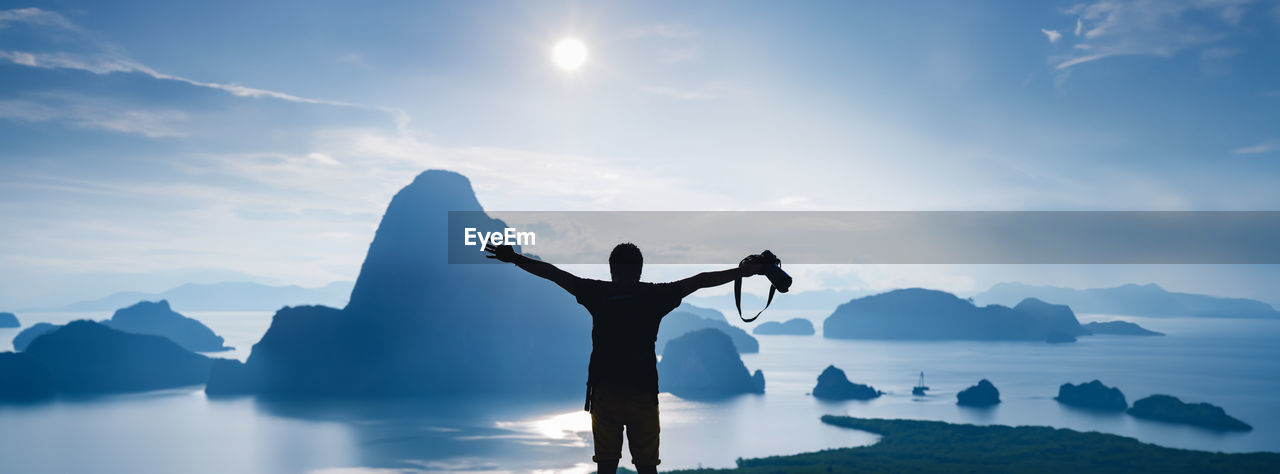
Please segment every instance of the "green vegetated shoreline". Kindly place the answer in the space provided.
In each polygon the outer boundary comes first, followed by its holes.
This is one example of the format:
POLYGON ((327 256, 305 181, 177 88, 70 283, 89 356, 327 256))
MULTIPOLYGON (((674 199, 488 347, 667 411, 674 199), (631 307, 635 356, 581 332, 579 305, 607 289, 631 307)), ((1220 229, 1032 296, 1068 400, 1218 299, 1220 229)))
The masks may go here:
POLYGON ((810 453, 738 460, 736 469, 697 469, 672 472, 696 473, 742 472, 747 473, 801 473, 834 472, 883 473, 922 472, 953 473, 979 472, 984 473, 1068 472, 1113 473, 1155 472, 1166 473, 1280 473, 1280 453, 1221 453, 1161 447, 1118 435, 1047 427, 955 424, 933 421, 858 418, 827 415, 821 421, 831 425, 874 433, 882 436, 879 442, 868 446, 833 449, 810 453))

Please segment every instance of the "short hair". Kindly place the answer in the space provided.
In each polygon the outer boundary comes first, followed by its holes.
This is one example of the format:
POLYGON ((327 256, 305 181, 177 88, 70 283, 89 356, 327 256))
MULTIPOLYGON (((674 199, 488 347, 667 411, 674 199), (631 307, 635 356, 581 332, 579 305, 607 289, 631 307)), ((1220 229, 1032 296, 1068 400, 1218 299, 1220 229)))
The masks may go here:
POLYGON ((632 243, 627 242, 616 245, 612 251, 609 258, 610 269, 611 275, 614 281, 639 281, 643 263, 643 257, 638 247, 632 243))

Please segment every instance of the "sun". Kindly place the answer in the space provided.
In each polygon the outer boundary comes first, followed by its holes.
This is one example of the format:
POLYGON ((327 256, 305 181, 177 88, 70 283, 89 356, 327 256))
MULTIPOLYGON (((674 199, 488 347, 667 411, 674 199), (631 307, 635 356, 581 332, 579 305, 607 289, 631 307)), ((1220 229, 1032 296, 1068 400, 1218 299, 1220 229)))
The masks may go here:
POLYGON ((560 68, 567 71, 574 71, 583 66, 587 59, 588 55, 588 51, 586 46, 581 40, 574 38, 564 38, 557 42, 554 47, 552 53, 553 62, 560 68))

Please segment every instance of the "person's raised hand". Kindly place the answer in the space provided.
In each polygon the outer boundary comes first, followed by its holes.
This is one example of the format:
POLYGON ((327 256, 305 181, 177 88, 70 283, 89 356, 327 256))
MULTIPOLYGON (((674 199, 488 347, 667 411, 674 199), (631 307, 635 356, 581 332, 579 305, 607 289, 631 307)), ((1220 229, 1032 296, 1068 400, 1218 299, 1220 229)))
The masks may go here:
POLYGON ((757 275, 763 273, 763 266, 759 263, 759 259, 757 255, 752 255, 743 259, 739 264, 739 269, 743 271, 746 275, 757 275))
POLYGON ((491 259, 495 259, 500 261, 509 263, 514 261, 516 255, 517 255, 512 246, 506 245, 499 245, 487 244, 484 250, 489 253, 486 257, 491 259))

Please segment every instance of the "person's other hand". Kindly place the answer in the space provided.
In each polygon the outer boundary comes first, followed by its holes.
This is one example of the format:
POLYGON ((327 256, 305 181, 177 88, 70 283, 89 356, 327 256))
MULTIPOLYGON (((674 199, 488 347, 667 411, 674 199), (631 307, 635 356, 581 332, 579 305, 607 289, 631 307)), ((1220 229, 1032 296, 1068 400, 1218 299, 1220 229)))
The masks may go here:
POLYGON ((500 261, 509 263, 514 261, 516 254, 512 246, 506 245, 499 245, 487 244, 484 250, 489 253, 486 257, 491 259, 495 259, 500 261))
POLYGON ((748 275, 757 275, 763 273, 763 266, 757 261, 759 260, 756 255, 745 257, 739 264, 739 269, 748 275))

